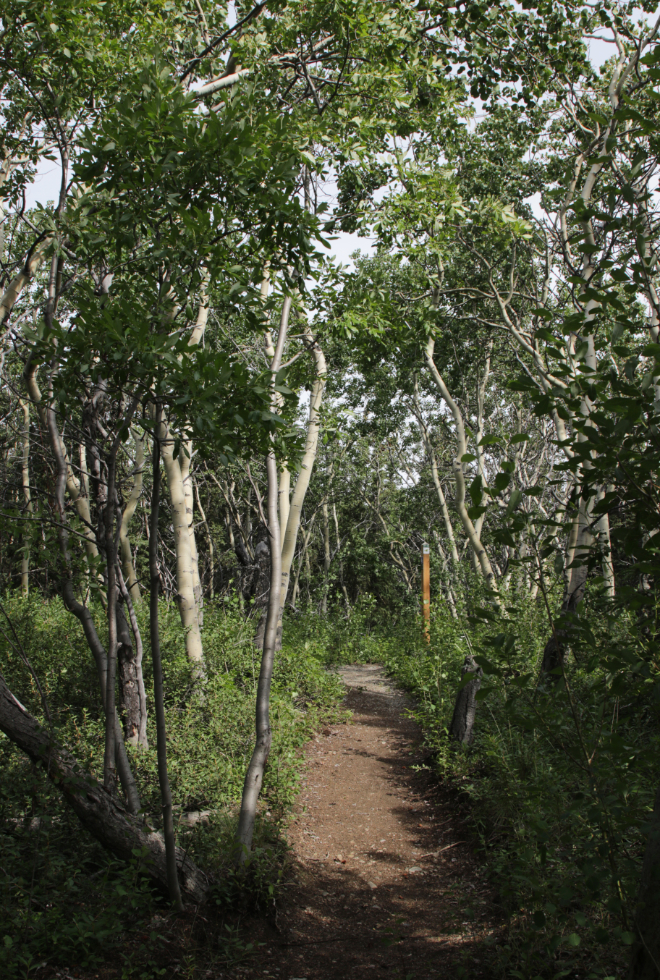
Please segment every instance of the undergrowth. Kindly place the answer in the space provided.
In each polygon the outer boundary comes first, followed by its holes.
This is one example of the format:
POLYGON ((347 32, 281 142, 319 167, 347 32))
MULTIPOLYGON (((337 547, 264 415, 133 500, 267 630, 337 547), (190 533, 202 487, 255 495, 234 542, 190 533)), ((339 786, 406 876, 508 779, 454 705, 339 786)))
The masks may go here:
MULTIPOLYGON (((328 663, 379 661, 414 698, 414 715, 422 727, 439 777, 455 789, 506 916, 506 932, 493 939, 492 966, 498 976, 529 980, 558 980, 562 977, 605 978, 626 975, 634 935, 633 908, 645 840, 645 828, 660 775, 660 705, 657 664, 634 610, 611 607, 593 587, 586 596, 585 615, 568 624, 570 651, 563 676, 540 679, 540 662, 551 629, 542 596, 530 597, 527 583, 511 584, 502 616, 495 616, 473 587, 469 609, 460 606, 456 619, 446 604, 436 601, 427 644, 415 606, 388 621, 373 598, 365 597, 349 619, 323 621, 310 617, 298 624, 299 639, 328 663), (473 654, 484 670, 473 743, 468 747, 452 744, 447 736, 466 654, 473 654)), ((557 616, 561 592, 558 584, 548 599, 557 616)))
MULTIPOLYGON (((266 771, 250 866, 238 879, 232 868, 235 813, 254 738, 254 701, 260 654, 251 642, 255 623, 242 617, 234 601, 206 605, 204 630, 207 682, 203 703, 193 698, 178 610, 164 601, 161 608, 162 648, 167 704, 168 758, 179 842, 218 882, 206 915, 204 954, 206 964, 236 962, 251 952, 234 929, 235 916, 255 908, 271 909, 284 870, 286 848, 281 830, 299 787, 302 747, 319 724, 337 716, 341 686, 312 650, 286 644, 277 660, 272 695, 273 746, 266 771)), ((32 976, 38 968, 62 966, 90 969, 114 959, 121 964, 121 977, 160 976, 163 961, 199 948, 199 930, 171 925, 167 899, 155 892, 141 870, 144 855, 136 854, 130 867, 112 859, 80 825, 40 768, 34 766, 0 733, 0 974, 7 978, 32 976), (169 947, 160 928, 166 921, 169 947), (180 948, 170 945, 178 930, 180 948)), ((103 778, 103 727, 95 669, 79 625, 58 602, 9 596, 3 604, 47 698, 56 736, 91 774, 103 778)), ((155 749, 155 721, 152 709, 148 725, 149 749, 130 749, 144 811, 158 825, 160 805, 155 749)), ((1 669, 14 694, 43 723, 43 707, 35 684, 13 645, 0 639, 1 669)), ((138 610, 145 643, 144 670, 148 701, 152 706, 147 609, 138 610)), ((101 610, 95 610, 99 631, 103 622, 101 610)))

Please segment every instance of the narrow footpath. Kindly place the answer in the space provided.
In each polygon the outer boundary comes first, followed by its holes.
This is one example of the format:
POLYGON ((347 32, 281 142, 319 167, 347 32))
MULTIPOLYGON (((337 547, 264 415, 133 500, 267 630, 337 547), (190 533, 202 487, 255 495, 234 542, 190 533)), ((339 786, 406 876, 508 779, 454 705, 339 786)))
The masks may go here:
POLYGON ((285 889, 276 923, 250 972, 286 980, 354 980, 381 975, 406 980, 487 976, 485 940, 493 933, 493 911, 487 885, 465 839, 457 806, 424 762, 420 728, 406 715, 406 700, 376 664, 341 668, 348 690, 345 704, 353 713, 353 723, 328 727, 307 746, 307 774, 289 835, 296 872, 285 889))

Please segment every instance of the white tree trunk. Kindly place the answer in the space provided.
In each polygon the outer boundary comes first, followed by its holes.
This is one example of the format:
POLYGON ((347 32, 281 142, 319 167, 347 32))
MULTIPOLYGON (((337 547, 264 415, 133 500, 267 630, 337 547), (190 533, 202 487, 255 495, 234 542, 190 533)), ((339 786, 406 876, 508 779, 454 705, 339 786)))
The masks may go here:
POLYGON ((186 654, 191 665, 194 681, 203 681, 205 675, 202 639, 195 593, 195 583, 199 577, 194 575, 189 522, 184 484, 179 458, 174 456, 174 439, 165 423, 161 421, 156 433, 160 443, 161 455, 165 467, 173 526, 176 562, 177 603, 185 635, 186 654))
POLYGON ((431 336, 428 341, 425 354, 427 366, 443 398, 453 415, 456 428, 457 454, 452 464, 455 481, 455 505, 467 537, 485 581, 495 600, 499 605, 499 592, 494 572, 487 553, 480 540, 466 507, 466 489, 462 458, 467 451, 464 423, 461 411, 449 392, 442 377, 439 372, 433 358, 434 348, 434 340, 431 336))
POLYGON ((301 518, 302 509, 311 478, 312 469, 317 455, 320 426, 320 411, 326 382, 327 366, 323 352, 313 337, 308 324, 304 328, 305 337, 312 350, 315 362, 316 377, 312 387, 305 447, 301 468, 296 481, 291 499, 287 522, 282 544, 282 575, 280 597, 280 609, 283 610, 288 590, 291 570, 301 518))

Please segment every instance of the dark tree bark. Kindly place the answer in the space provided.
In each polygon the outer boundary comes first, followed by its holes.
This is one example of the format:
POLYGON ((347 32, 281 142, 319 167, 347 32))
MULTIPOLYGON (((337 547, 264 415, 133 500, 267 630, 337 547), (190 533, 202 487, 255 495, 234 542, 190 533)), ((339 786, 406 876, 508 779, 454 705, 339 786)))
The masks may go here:
POLYGON ((268 544, 264 541, 260 541, 255 548, 255 558, 257 567, 255 592, 254 597, 254 614, 258 621, 254 642, 258 649, 263 650, 269 603, 270 587, 270 554, 268 544))
POLYGON ((657 980, 660 976, 660 787, 656 794, 650 830, 644 855, 635 917, 638 939, 633 950, 632 962, 629 980, 657 980))
POLYGON ((477 704, 476 695, 480 688, 483 672, 472 656, 468 655, 465 660, 462 670, 462 681, 469 674, 473 675, 474 679, 468 681, 458 692, 449 733, 451 739, 466 745, 472 743, 477 704))
POLYGON ((118 602, 116 610, 117 632, 117 653, 125 742, 136 746, 139 740, 141 716, 141 709, 138 676, 137 659, 134 649, 132 634, 126 619, 122 602, 118 602))
MULTIPOLYGON (((132 859, 134 849, 146 848, 149 857, 144 870, 161 886, 167 889, 167 874, 165 844, 160 834, 148 832, 138 819, 129 814, 104 788, 102 784, 82 771, 77 761, 46 732, 16 699, 0 675, 0 730, 36 763, 42 765, 51 781, 60 788, 65 799, 77 815, 83 825, 103 846, 122 859, 128 861, 132 859)), ((176 848, 176 861, 182 889, 190 900, 200 903, 205 900, 209 886, 209 879, 188 857, 184 850, 176 848)))

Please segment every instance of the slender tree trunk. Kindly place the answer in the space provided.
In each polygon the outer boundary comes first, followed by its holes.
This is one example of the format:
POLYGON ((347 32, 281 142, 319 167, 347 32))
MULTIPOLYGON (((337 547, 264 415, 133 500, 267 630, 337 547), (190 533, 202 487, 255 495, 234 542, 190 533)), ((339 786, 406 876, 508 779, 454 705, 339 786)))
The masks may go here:
MULTIPOLYGON (((205 679, 203 649, 201 633, 201 609, 197 604, 197 596, 200 592, 196 542, 192 520, 192 487, 184 478, 188 473, 193 444, 186 442, 186 450, 174 457, 174 438, 166 423, 161 421, 156 436, 160 444, 162 456, 165 466, 173 523, 176 560, 177 603, 185 635, 186 652, 191 666, 192 675, 200 695, 205 679)), ((205 273, 201 285, 197 320, 189 338, 188 346, 195 347, 203 341, 208 318, 207 273, 205 273)))
POLYGON ((345 602, 347 618, 350 618, 351 610, 348 594, 344 581, 343 568, 343 562, 341 558, 341 540, 339 531, 337 511, 336 510, 336 504, 333 502, 333 516, 336 538, 337 553, 339 560, 339 565, 340 583, 345 602))
POLYGON ((193 448, 192 441, 188 441, 180 450, 179 457, 184 493, 186 517, 190 539, 190 546, 192 570, 193 591, 196 603, 198 620, 200 629, 203 625, 203 593, 199 571, 199 561, 194 522, 194 490, 191 466, 193 448))
POLYGON ((322 506, 324 545, 324 589, 322 603, 322 612, 325 617, 327 615, 328 607, 329 573, 331 561, 329 519, 327 498, 324 498, 322 506))
POLYGON ((283 533, 285 532, 288 522, 290 510, 290 472, 285 464, 280 470, 279 483, 279 515, 280 527, 283 533))
POLYGON ((303 527, 302 534, 302 542, 292 593, 291 604, 295 610, 297 604, 297 600, 299 593, 299 587, 300 575, 307 558, 308 547, 316 515, 315 511, 310 521, 306 531, 303 527))
MULTIPOLYGON (((57 786, 84 826, 103 846, 126 862, 134 859, 135 851, 146 849, 149 860, 144 863, 144 871, 165 888, 168 882, 165 846, 160 834, 146 832, 142 821, 128 814, 119 803, 107 793, 100 783, 81 771, 79 763, 44 731, 13 695, 0 674, 0 728, 8 738, 30 757, 36 765, 41 765, 52 782, 57 786)), ((193 863, 183 850, 177 848, 176 858, 184 891, 191 900, 201 902, 205 901, 209 885, 208 879, 193 863)))
MULTIPOLYGON (((242 865, 248 861, 252 843, 257 805, 263 781, 264 772, 272 741, 269 713, 270 692, 280 617, 280 592, 282 576, 282 551, 278 513, 278 468, 275 453, 271 449, 266 460, 268 487, 267 511, 271 568, 269 601, 256 703, 256 738, 254 750, 245 777, 236 838, 238 846, 238 863, 242 865)), ((273 387, 280 367, 287 333, 290 299, 287 297, 282 315, 279 334, 270 367, 273 387)), ((271 402, 273 412, 277 409, 276 394, 273 389, 271 402)))
POLYGON ((193 678, 196 684, 203 684, 205 676, 202 640, 195 593, 196 578, 193 567, 193 555, 191 549, 191 537, 187 511, 185 489, 179 459, 174 457, 174 439, 165 423, 161 422, 155 435, 159 441, 167 478, 174 532, 176 561, 177 603, 185 635, 186 652, 191 665, 193 678))
MULTIPOLYGON (((576 614, 578 604, 584 596, 588 569, 586 563, 594 539, 590 527, 590 501, 580 499, 578 515, 572 526, 570 538, 576 541, 573 549, 569 540, 569 551, 572 551, 571 561, 584 563, 568 569, 568 576, 561 608, 561 615, 570 617, 576 614)), ((544 650, 541 668, 542 673, 549 676, 552 681, 556 682, 561 679, 561 668, 565 657, 568 632, 565 628, 556 628, 546 644, 544 650)))
POLYGON ((132 434, 136 449, 135 462, 133 473, 133 485, 124 509, 122 516, 120 534, 120 544, 123 576, 133 604, 137 605, 141 600, 140 588, 137 579, 128 533, 128 529, 142 491, 143 483, 144 455, 144 435, 140 435, 134 428, 132 434))
MULTIPOLYGON (((118 629, 118 588, 117 584, 118 544, 119 535, 115 530, 115 519, 118 508, 116 501, 116 475, 117 455, 121 441, 120 433, 129 427, 139 399, 135 395, 112 443, 107 461, 107 481, 103 519, 105 535, 105 546, 107 590, 108 651, 107 658, 105 737, 104 764, 104 786, 108 793, 112 794, 116 792, 117 767, 116 762, 116 679, 119 644, 118 629)), ((122 615, 125 636, 130 640, 125 619, 122 615)))
MULTIPOLYGON (((118 584, 122 598, 127 610, 134 642, 135 643, 134 672, 137 696, 137 704, 135 722, 136 739, 137 745, 144 749, 148 748, 147 727, 147 706, 142 667, 143 657, 143 647, 140 630, 131 597, 118 564, 117 569, 118 584)), ((130 636, 126 630, 124 642, 130 642, 130 636)), ((122 636, 124 627, 120 629, 118 621, 118 630, 122 636)), ((120 652, 120 669, 122 665, 122 656, 120 652)), ((122 690, 124 690, 124 684, 122 678, 122 690)), ((133 646, 131 642, 131 659, 133 646)))
MULTIPOLYGON (((68 526, 65 505, 65 495, 68 465, 63 442, 57 426, 54 406, 50 405, 44 407, 34 375, 35 365, 29 365, 26 374, 31 397, 40 408, 40 414, 47 431, 52 452, 55 458, 57 471, 54 496, 58 520, 58 536, 64 571, 61 583, 61 592, 66 608, 76 616, 81 624, 96 664, 101 690, 101 700, 105 710, 107 702, 106 694, 107 680, 107 655, 98 637, 92 616, 88 608, 77 601, 74 594, 71 576, 71 564, 68 542, 68 526)), ((126 796, 128 809, 132 813, 137 813, 141 807, 136 784, 129 764, 120 726, 117 721, 115 712, 115 730, 117 768, 120 780, 126 796)))
POLYGON ((209 555, 209 595, 210 599, 214 599, 214 548, 213 541, 210 529, 203 506, 202 507, 197 480, 193 482, 196 499, 200 514, 206 532, 209 555))
MULTIPOLYGON (((31 498, 29 460, 30 446, 30 409, 28 400, 20 399, 20 405, 22 409, 24 418, 22 445, 22 488, 26 514, 30 514, 34 511, 31 498)), ((29 593, 29 547, 30 535, 29 530, 23 536, 23 546, 21 562, 21 592, 26 598, 29 593)))
MULTIPOLYGON (((490 373, 491 355, 494 341, 490 339, 487 345, 487 353, 483 376, 477 392, 477 430, 475 442, 475 451, 477 458, 478 473, 481 477, 483 488, 487 487, 487 482, 483 449, 480 444, 484 434, 484 413, 486 389, 490 373)), ((481 514, 474 523, 476 533, 480 540, 485 514, 481 514)))
POLYGON ((300 469, 292 495, 286 528, 283 530, 282 557, 282 579, 280 595, 280 621, 284 608, 289 586, 291 568, 295 552, 303 505, 309 485, 317 452, 320 427, 320 411, 326 382, 327 366, 323 352, 314 338, 308 324, 305 324, 305 337, 314 354, 316 376, 311 393, 305 448, 300 469))
POLYGON ((432 476, 439 502, 447 536, 454 572, 458 567, 460 561, 456 545, 454 531, 439 475, 436 457, 430 434, 424 421, 419 400, 417 381, 415 381, 415 387, 413 401, 416 415, 431 468, 432 476))
POLYGON ((468 514, 465 500, 466 496, 465 478, 463 468, 462 456, 467 452, 464 424, 461 411, 449 392, 433 360, 434 346, 434 339, 430 337, 425 352, 427 366, 443 398, 453 415, 456 427, 457 453, 452 465, 455 479, 455 505, 476 560, 487 585, 497 605, 499 605, 499 592, 494 572, 487 553, 480 540, 473 523, 468 514))
MULTIPOLYGON (((157 733, 157 759, 163 818, 163 829, 166 857, 166 875, 170 899, 178 910, 182 912, 183 906, 177 871, 177 860, 173 819, 172 799, 167 767, 167 752, 163 681, 159 636, 159 619, 158 598, 160 578, 159 574, 157 549, 161 475, 159 446, 155 437, 153 453, 153 471, 150 542, 149 549, 150 583, 150 633, 153 669, 154 699, 157 733)), ((155 432, 159 429, 161 409, 159 405, 156 411, 155 432)))

